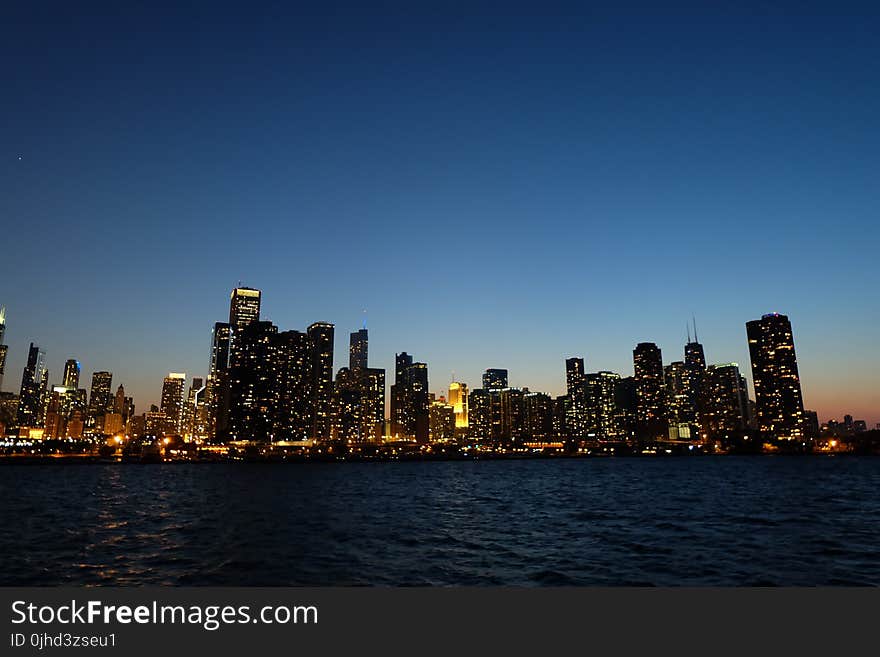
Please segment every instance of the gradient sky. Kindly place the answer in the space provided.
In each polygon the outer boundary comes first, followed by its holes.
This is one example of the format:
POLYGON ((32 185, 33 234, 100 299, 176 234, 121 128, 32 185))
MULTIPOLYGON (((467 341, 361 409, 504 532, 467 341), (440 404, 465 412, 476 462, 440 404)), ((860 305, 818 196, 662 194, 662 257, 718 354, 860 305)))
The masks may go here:
POLYGON ((880 10, 805 3, 701 4, 536 4, 418 3, 207 4, 177 8, 91 3, 5 2, 0 27, 0 219, 0 304, 8 307, 6 390, 17 391, 30 340, 42 345, 55 383, 67 358, 78 357, 87 383, 93 370, 107 369, 134 394, 139 413, 157 401, 167 371, 206 375, 211 325, 227 318, 229 290, 239 281, 264 290, 264 317, 289 330, 323 319, 337 324, 336 367, 347 364, 347 339, 367 308, 372 364, 393 371, 394 353, 403 350, 428 363, 432 391, 442 391, 454 374, 474 387, 486 367, 508 367, 512 385, 561 394, 566 356, 585 356, 588 369, 632 374, 632 349, 638 341, 657 341, 667 362, 681 359, 687 321, 694 314, 709 362, 737 361, 751 382, 744 323, 772 310, 788 314, 793 324, 806 405, 826 420, 846 413, 880 423, 879 319, 880 167, 880 10))

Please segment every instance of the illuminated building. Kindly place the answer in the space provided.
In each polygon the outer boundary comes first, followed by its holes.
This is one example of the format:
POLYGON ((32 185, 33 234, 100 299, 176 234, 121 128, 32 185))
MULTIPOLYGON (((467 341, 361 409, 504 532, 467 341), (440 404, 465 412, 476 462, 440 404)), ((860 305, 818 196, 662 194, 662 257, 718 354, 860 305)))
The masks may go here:
POLYGON ((587 432, 587 425, 586 392, 584 388, 585 377, 584 358, 570 358, 565 360, 566 368, 566 389, 568 401, 566 408, 566 425, 568 437, 576 439, 582 439, 587 432))
POLYGON ((452 381, 449 386, 448 395, 449 403, 453 406, 455 417, 456 428, 465 430, 468 426, 468 384, 452 381))
POLYGON ((527 442, 549 442, 554 438, 553 413, 554 401, 549 395, 537 392, 529 392, 524 395, 523 402, 523 440, 527 442))
POLYGON ((230 301, 229 324, 234 332, 239 331, 252 322, 260 319, 261 294, 260 290, 246 287, 239 287, 232 290, 230 297, 230 301))
POLYGON ((743 436, 748 428, 748 396, 746 382, 740 371, 737 363, 725 363, 727 364, 710 365, 705 372, 704 387, 704 411, 702 419, 703 431, 711 442, 730 443, 743 436))
POLYGON ((32 342, 29 348, 28 359, 22 377, 17 415, 17 423, 19 427, 40 427, 43 412, 43 394, 45 374, 44 363, 44 353, 32 342))
POLYGON ((164 413, 157 410, 151 410, 144 415, 144 431, 146 436, 159 437, 164 435, 167 424, 167 419, 164 413))
POLYGON ((468 422, 469 422, 467 435, 472 441, 479 442, 483 442, 488 441, 491 437, 491 420, 490 397, 489 391, 482 389, 476 389, 471 391, 468 398, 469 408, 468 422))
POLYGON ((368 365, 368 332, 366 328, 363 328, 358 331, 350 333, 350 348, 349 369, 354 370, 360 368, 366 368, 368 365))
POLYGON ((334 336, 334 324, 325 322, 315 322, 308 327, 307 332, 310 343, 312 384, 311 388, 313 416, 312 438, 318 440, 330 438, 332 411, 334 336))
POLYGON ((74 359, 68 359, 65 364, 63 374, 63 386, 72 389, 77 389, 79 385, 80 373, 81 369, 78 361, 74 359))
POLYGON ((103 428, 102 430, 105 435, 114 435, 122 432, 123 426, 122 415, 118 413, 112 412, 104 414, 103 428))
POLYGON ((620 375, 606 370, 598 372, 586 374, 580 386, 584 391, 586 436, 606 440, 618 439, 624 437, 625 433, 617 411, 617 393, 620 382, 620 375))
POLYGON ((385 370, 381 368, 368 368, 359 369, 359 383, 361 398, 361 440, 378 439, 382 434, 382 429, 385 419, 385 397, 386 377, 385 370))
POLYGON ((117 389, 114 399, 113 406, 113 412, 117 413, 121 416, 125 416, 126 412, 126 400, 124 387, 121 383, 117 389))
POLYGON ((391 389, 391 407, 392 431, 396 436, 415 438, 417 442, 424 443, 428 442, 429 426, 428 399, 428 373, 426 364, 415 362, 409 354, 404 352, 396 354, 395 381, 391 389))
POLYGON ((435 400, 431 394, 429 409, 429 438, 430 442, 450 442, 454 440, 455 436, 455 416, 454 407, 450 404, 443 397, 435 400))
POLYGON ((207 431, 209 439, 216 442, 221 442, 228 427, 229 401, 229 371, 231 328, 230 324, 222 322, 216 322, 212 330, 209 371, 205 394, 208 417, 208 424, 207 431))
POLYGON ((791 325, 787 316, 775 313, 765 315, 759 320, 748 321, 746 325, 755 394, 757 428, 764 437, 785 440, 794 440, 804 438, 804 412, 801 389, 791 325))
POLYGON ((4 341, 6 325, 6 311, 5 307, 0 306, 0 391, 2 391, 6 360, 8 348, 4 341))
POLYGON ((311 435, 313 426, 312 391, 313 379, 311 370, 312 364, 311 343, 308 335, 302 331, 291 330, 280 332, 274 337, 275 405, 273 415, 273 432, 276 440, 307 440, 311 435))
MULTIPOLYGON (((182 428, 184 417, 184 393, 186 378, 185 373, 171 373, 164 379, 159 410, 165 415, 166 423, 164 429, 164 434, 182 434, 182 428)), ((110 433, 105 429, 104 433, 110 433)))
POLYGON ((112 373, 105 371, 99 371, 93 373, 92 377, 88 409, 88 418, 87 422, 88 426, 92 427, 96 426, 99 417, 102 417, 111 407, 111 393, 112 373))
POLYGON ((500 369, 490 368, 485 371, 482 378, 483 388, 487 390, 500 390, 508 387, 508 370, 504 369, 500 369))
POLYGON ((183 414, 182 433, 193 438, 202 436, 206 433, 205 418, 204 389, 205 391, 204 380, 200 377, 194 377, 188 391, 183 414))
POLYGON ((664 382, 666 389, 666 399, 669 439, 674 440, 689 440, 697 438, 697 415, 691 376, 693 371, 684 361, 674 361, 664 368, 664 382))
POLYGON ((271 441, 273 434, 273 416, 276 390, 275 383, 277 375, 275 356, 277 329, 271 322, 255 321, 247 325, 237 334, 235 347, 231 354, 230 367, 229 440, 271 441))
POLYGON ((346 367, 342 367, 337 373, 334 385, 334 392, 332 400, 331 431, 331 437, 335 440, 340 440, 350 442, 359 442, 361 438, 360 433, 361 429, 360 412, 360 392, 357 379, 357 372, 346 367))
POLYGON ((634 377, 636 388, 636 403, 637 437, 644 440, 655 440, 664 439, 667 434, 665 407, 665 395, 663 381, 663 370, 661 350, 653 343, 639 343, 633 351, 634 371, 634 377))
POLYGON ((554 433, 557 438, 565 440, 569 440, 568 421, 570 402, 568 395, 562 395, 555 398, 553 404, 553 421, 554 433))

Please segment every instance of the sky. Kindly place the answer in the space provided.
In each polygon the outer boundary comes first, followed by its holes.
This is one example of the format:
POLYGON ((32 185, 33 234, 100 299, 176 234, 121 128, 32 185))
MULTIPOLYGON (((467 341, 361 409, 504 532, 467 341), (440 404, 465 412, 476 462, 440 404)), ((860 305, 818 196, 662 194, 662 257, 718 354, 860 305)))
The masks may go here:
POLYGON ((139 413, 158 401, 163 377, 170 371, 206 376, 212 323, 227 319, 229 292, 239 282, 263 290, 263 316, 287 331, 321 320, 336 323, 336 368, 347 364, 347 339, 367 315, 371 366, 387 368, 391 384, 395 352, 406 351, 429 365, 430 391, 443 392, 453 376, 478 388, 483 369, 507 367, 511 385, 563 394, 565 357, 583 356, 588 370, 632 374, 632 348, 641 341, 657 342, 666 362, 682 359, 687 323, 694 316, 709 363, 737 361, 751 383, 744 322, 778 311, 792 320, 805 402, 823 421, 847 414, 880 423, 880 359, 877 348, 880 223, 880 84, 880 10, 863 5, 794 3, 399 3, 207 3, 168 8, 159 4, 11 2, 0 21, 0 305, 7 306, 8 359, 3 389, 17 392, 30 341, 44 348, 53 383, 59 381, 66 358, 80 359, 86 384, 94 370, 109 370, 134 398, 139 413))

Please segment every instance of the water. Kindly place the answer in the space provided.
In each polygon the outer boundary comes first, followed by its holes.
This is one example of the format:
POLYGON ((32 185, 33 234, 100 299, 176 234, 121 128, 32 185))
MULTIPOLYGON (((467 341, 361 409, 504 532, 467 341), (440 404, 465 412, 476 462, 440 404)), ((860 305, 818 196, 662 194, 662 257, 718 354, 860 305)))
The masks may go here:
POLYGON ((278 465, 252 464, 10 465, 0 467, 0 584, 7 585, 588 585, 879 585, 880 576, 880 459, 868 457, 696 457, 278 465))

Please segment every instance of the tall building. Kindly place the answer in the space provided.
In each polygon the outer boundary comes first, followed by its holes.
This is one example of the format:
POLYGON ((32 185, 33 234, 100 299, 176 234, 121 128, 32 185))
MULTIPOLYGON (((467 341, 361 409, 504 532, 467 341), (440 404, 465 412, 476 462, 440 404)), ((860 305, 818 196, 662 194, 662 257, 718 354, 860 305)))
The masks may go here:
POLYGON ((585 382, 585 367, 583 358, 570 358, 565 360, 566 370, 566 389, 568 401, 566 409, 566 422, 567 432, 571 438, 578 439, 585 438, 587 431, 587 418, 585 382))
POLYGON ((274 412, 276 405, 276 386, 277 376, 275 352, 276 346, 277 327, 269 321, 254 321, 243 328, 236 336, 236 344, 230 359, 230 390, 228 439, 233 440, 272 442, 274 435, 274 412))
POLYGON ((160 411, 165 417, 166 422, 164 430, 165 434, 183 434, 185 388, 186 378, 185 373, 169 373, 163 383, 160 406, 160 411))
POLYGON ((98 418, 102 417, 112 406, 111 395, 112 373, 107 371, 98 371, 93 373, 92 377, 88 409, 88 426, 95 427, 98 422, 98 418))
POLYGON ((386 374, 383 368, 369 368, 358 369, 359 377, 358 384, 360 389, 361 417, 361 440, 377 439, 381 436, 385 418, 385 400, 386 374))
POLYGON ((29 348, 27 363, 23 371, 17 415, 17 422, 19 427, 40 427, 43 413, 43 382, 45 377, 44 360, 44 352, 32 342, 29 348))
POLYGON ((230 348, 232 330, 230 323, 216 322, 212 330, 211 347, 208 379, 206 384, 205 403, 207 408, 208 420, 207 432, 209 440, 222 442, 228 428, 228 421, 230 396, 229 383, 230 348))
POLYGON ((703 346, 698 340, 695 321, 693 338, 692 340, 689 329, 684 351, 685 357, 684 363, 686 370, 686 393, 689 397, 690 405, 693 410, 695 425, 700 426, 704 400, 703 391, 703 384, 706 368, 706 361, 703 346))
POLYGON ((350 348, 349 369, 354 370, 358 368, 366 368, 368 365, 368 332, 366 328, 363 328, 350 334, 350 348))
POLYGON ((757 427, 763 436, 784 440, 796 440, 804 437, 804 410, 791 324, 787 316, 777 313, 764 314, 761 319, 747 322, 746 326, 755 394, 757 427))
POLYGON ((523 441, 528 442, 550 442, 554 437, 553 414, 554 400, 547 394, 536 392, 529 392, 524 395, 523 404, 523 441))
POLYGON ((291 330, 277 333, 274 337, 275 385, 274 399, 275 403, 272 425, 273 434, 276 440, 306 440, 310 438, 313 428, 312 384, 313 386, 311 345, 308 334, 300 331, 291 330))
POLYGON ((704 386, 705 405, 702 421, 704 434, 710 442, 730 443, 745 435, 749 422, 749 403, 746 382, 740 371, 737 362, 709 366, 706 371, 704 386))
POLYGON ((685 361, 675 361, 664 367, 664 384, 666 388, 666 403, 669 432, 669 438, 673 440, 691 440, 697 438, 697 414, 691 376, 692 371, 685 361))
POLYGON ((72 389, 77 389, 79 386, 80 373, 81 369, 79 362, 74 359, 68 359, 65 364, 63 375, 63 386, 72 389))
POLYGON ((431 443, 440 442, 450 442, 454 440, 455 436, 455 415, 453 406, 447 402, 443 396, 438 399, 432 394, 429 397, 429 439, 431 443))
POLYGON ((6 359, 8 348, 5 342, 6 316, 6 308, 0 305, 0 391, 2 391, 6 359))
POLYGON ((566 390, 569 395, 583 383, 585 376, 585 370, 584 359, 579 357, 575 357, 566 359, 566 390))
POLYGON ((456 429, 466 429, 468 426, 468 387, 466 383, 452 381, 449 386, 448 395, 449 404, 453 406, 454 410, 456 429))
POLYGON ((636 388, 637 416, 637 437, 644 440, 658 440, 666 438, 667 432, 662 358, 661 351, 655 343, 639 343, 633 351, 634 373, 636 388))
POLYGON ((260 320, 261 291, 256 289, 245 287, 239 287, 232 290, 230 298, 230 304, 229 323, 234 331, 239 331, 252 322, 260 320))
POLYGON ((429 426, 429 405, 427 364, 414 362, 412 356, 404 352, 396 354, 395 381, 391 390, 392 432, 400 436, 411 437, 422 443, 428 442, 429 426))
POLYGON ((318 440, 330 438, 331 432, 333 381, 334 332, 334 324, 325 322, 315 322, 308 327, 307 332, 310 344, 312 385, 311 386, 313 417, 312 438, 318 440))
POLYGON ((584 390, 586 435, 602 440, 614 440, 622 438, 625 434, 619 416, 617 406, 617 393, 620 382, 620 375, 606 370, 598 372, 586 374, 584 380, 579 387, 584 390))
POLYGON ((483 388, 487 390, 500 390, 509 387, 508 382, 508 370, 502 369, 490 368, 485 371, 482 378, 483 388))

